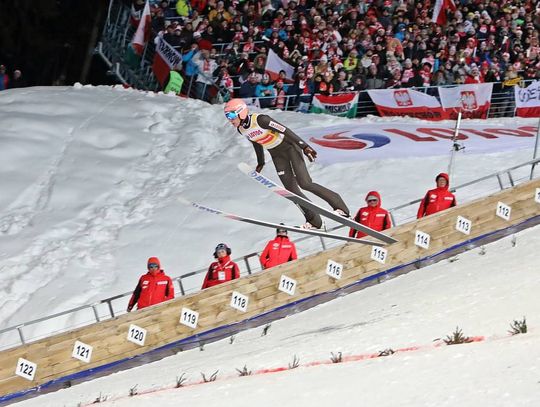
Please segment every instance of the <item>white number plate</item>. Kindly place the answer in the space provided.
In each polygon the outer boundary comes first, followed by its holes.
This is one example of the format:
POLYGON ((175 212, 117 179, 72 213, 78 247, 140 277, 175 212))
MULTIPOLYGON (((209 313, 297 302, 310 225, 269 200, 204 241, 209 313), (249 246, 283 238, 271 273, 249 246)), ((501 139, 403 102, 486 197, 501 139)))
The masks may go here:
POLYGON ((419 230, 417 230, 415 236, 415 245, 425 249, 428 249, 430 244, 430 235, 426 233, 419 230))
POLYGON ((93 347, 89 345, 79 341, 76 341, 74 345, 72 353, 72 357, 82 361, 86 363, 89 363, 92 355, 93 347))
POLYGON ((16 372, 15 370, 16 375, 31 381, 33 380, 37 369, 37 365, 34 363, 23 358, 19 358, 17 363, 16 372))
POLYGON ((456 230, 464 234, 469 235, 471 232, 472 226, 472 222, 468 219, 461 216, 458 216, 456 222, 456 227, 455 225, 456 230))
POLYGON ((496 211, 496 215, 507 221, 510 219, 511 213, 511 207, 507 205, 502 202, 498 202, 496 211))
POLYGON ((246 312, 248 307, 249 299, 248 297, 242 294, 235 291, 232 292, 230 306, 242 312, 246 312))
POLYGON ((145 329, 133 324, 131 324, 129 328, 127 339, 127 340, 136 344, 143 347, 146 339, 147 333, 146 329, 145 329))
POLYGON ((377 246, 372 246, 371 257, 371 259, 376 261, 382 264, 385 264, 388 252, 385 248, 377 246))
POLYGON ((341 279, 343 272, 343 265, 339 263, 332 260, 328 260, 326 270, 326 274, 335 279, 341 279))
POLYGON ((297 284, 296 280, 295 280, 284 275, 282 275, 280 279, 279 285, 278 289, 281 291, 286 293, 290 295, 294 295, 297 284))
POLYGON ((187 308, 182 308, 181 312, 180 323, 187 326, 192 328, 196 328, 198 323, 199 313, 195 311, 191 310, 187 308))

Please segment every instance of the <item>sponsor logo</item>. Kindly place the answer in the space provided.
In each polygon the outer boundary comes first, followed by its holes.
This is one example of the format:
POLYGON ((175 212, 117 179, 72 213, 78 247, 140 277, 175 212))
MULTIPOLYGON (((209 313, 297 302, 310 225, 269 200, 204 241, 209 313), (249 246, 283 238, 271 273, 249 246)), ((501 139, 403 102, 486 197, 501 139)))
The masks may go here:
POLYGON ((281 132, 283 132, 287 129, 285 127, 273 121, 270 121, 269 125, 270 127, 275 129, 281 132))
POLYGON ((461 101, 462 107, 465 110, 474 110, 478 108, 478 105, 475 93, 474 91, 461 91, 460 94, 461 101))
POLYGON ((320 138, 310 138, 310 141, 324 147, 346 150, 364 150, 374 148, 378 148, 390 143, 391 139, 387 136, 376 134, 364 133, 348 135, 342 135, 346 132, 339 132, 325 135, 320 138))
POLYGON ((166 281, 161 281, 156 284, 158 285, 165 285, 169 283, 166 281))
POLYGON ((258 136, 263 135, 264 133, 262 130, 258 129, 251 131, 246 134, 247 138, 251 140, 257 137, 258 136))
POLYGON ((252 174, 257 175, 253 178, 264 186, 266 186, 269 188, 275 187, 277 185, 275 184, 264 177, 255 172, 252 174))
POLYGON ((397 106, 401 107, 412 106, 413 102, 407 90, 396 90, 393 95, 396 102, 397 106))

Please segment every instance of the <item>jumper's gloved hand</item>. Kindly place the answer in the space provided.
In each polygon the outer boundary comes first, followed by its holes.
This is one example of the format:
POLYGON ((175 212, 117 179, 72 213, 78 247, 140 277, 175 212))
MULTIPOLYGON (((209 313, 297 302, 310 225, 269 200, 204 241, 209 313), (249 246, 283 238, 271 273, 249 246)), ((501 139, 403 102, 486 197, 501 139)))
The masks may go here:
POLYGON ((131 311, 133 307, 128 305, 127 310, 127 312, 131 312, 131 311))
POLYGON ((313 162, 317 156, 317 152, 309 146, 306 146, 303 150, 304 153, 308 158, 310 162, 313 162))
POLYGON ((256 172, 261 173, 262 170, 264 166, 264 162, 263 164, 258 164, 255 169, 256 172))

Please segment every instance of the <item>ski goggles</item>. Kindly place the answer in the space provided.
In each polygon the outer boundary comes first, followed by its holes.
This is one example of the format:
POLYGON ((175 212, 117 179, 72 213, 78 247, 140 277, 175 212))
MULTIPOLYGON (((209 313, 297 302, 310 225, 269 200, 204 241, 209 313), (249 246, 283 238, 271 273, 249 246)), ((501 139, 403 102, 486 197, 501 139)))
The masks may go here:
POLYGON ((159 265, 155 263, 149 263, 148 265, 148 269, 158 269, 159 267, 159 265))
POLYGON ((228 111, 230 112, 226 112, 225 115, 226 118, 231 121, 239 117, 238 113, 235 111, 228 111))

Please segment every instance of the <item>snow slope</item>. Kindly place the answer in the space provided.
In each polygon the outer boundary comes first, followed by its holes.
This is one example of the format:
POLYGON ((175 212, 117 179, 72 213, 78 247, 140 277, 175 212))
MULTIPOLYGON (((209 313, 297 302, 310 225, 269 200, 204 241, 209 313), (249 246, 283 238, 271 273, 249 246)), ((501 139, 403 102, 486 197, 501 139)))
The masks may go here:
POLYGON ((540 225, 486 246, 484 256, 479 248, 463 254, 451 262, 447 260, 410 273, 273 323, 265 336, 261 336, 262 327, 238 334, 233 343, 226 340, 207 345, 202 350, 186 351, 156 362, 16 404, 21 407, 90 405, 100 395, 110 398, 103 406, 206 406, 273 407, 277 405, 302 407, 375 405, 381 407, 456 406, 535 406, 540 404, 540 332, 538 320, 540 280, 538 252, 540 245, 540 225), (477 343, 445 346, 440 341, 454 331, 458 325, 464 334, 476 338, 477 343), (529 333, 512 337, 507 334, 509 323, 527 316, 529 333), (293 370, 269 374, 263 371, 288 366, 295 355, 299 358, 301 367, 293 370), (342 352, 345 363, 308 365, 312 362, 328 362, 331 353, 342 352), (208 376, 219 369, 217 382, 201 384, 201 372, 208 376), (186 374, 186 388, 174 389, 175 377, 186 374), (256 373, 250 377, 237 377, 236 369, 245 367, 256 373), (391 356, 374 358, 369 357, 389 348, 398 351, 391 356), (148 394, 129 397, 129 390, 137 385, 137 392, 148 394))
MULTIPOLYGON (((0 92, 0 112, 2 156, 0 163, 0 272, 4 279, 0 292, 0 328, 37 318, 133 289, 139 276, 145 272, 145 261, 150 256, 159 256, 167 273, 174 276, 208 266, 216 243, 227 242, 236 256, 260 250, 273 235, 272 231, 202 214, 179 204, 176 198, 181 196, 229 211, 279 222, 297 223, 302 220, 297 208, 276 196, 269 196, 235 168, 239 160, 255 163, 251 145, 239 137, 223 118, 220 106, 211 106, 196 100, 187 100, 120 88, 76 86, 72 88, 30 88, 0 92)), ((362 203, 366 191, 377 188, 382 194, 385 207, 391 207, 419 197, 433 184, 433 175, 447 168, 448 157, 430 157, 368 161, 327 166, 310 165, 314 179, 339 191, 354 211, 362 203)), ((454 179, 459 183, 529 159, 532 150, 524 150, 488 155, 459 155, 454 179)), ((274 112, 275 117, 295 129, 330 126, 348 120, 322 115, 306 115, 288 112, 274 112)), ((486 193, 476 187, 457 196, 460 201, 486 193)), ((64 323, 71 324, 93 319, 90 314, 64 323)), ((272 166, 267 165, 264 173, 276 179, 272 166)), ((200 281, 193 279, 189 288, 196 291, 200 281)), ((301 254, 311 249, 307 244, 301 247, 301 254)), ((383 120, 368 117, 363 123, 383 120)), ((53 323, 46 330, 63 328, 53 323)), ((486 188, 497 188, 496 182, 486 188)))

